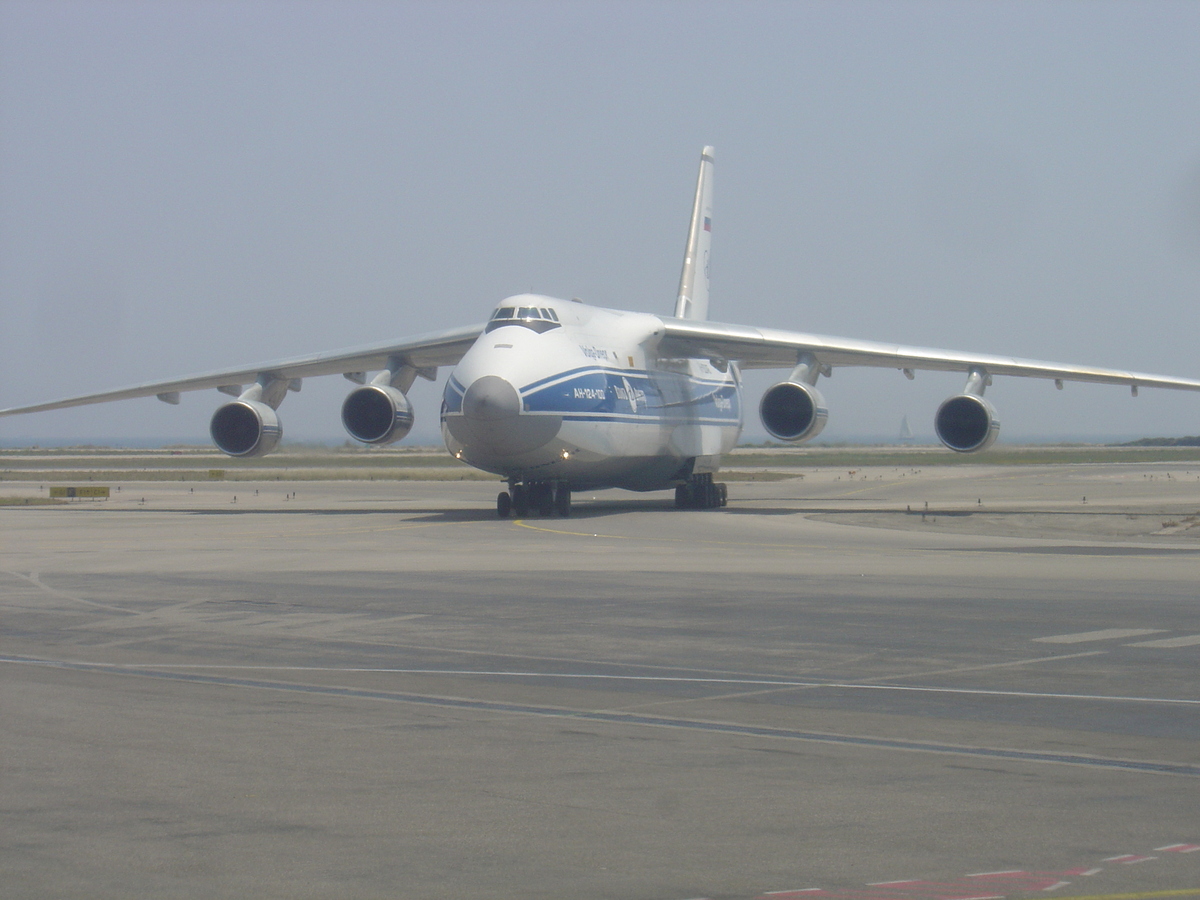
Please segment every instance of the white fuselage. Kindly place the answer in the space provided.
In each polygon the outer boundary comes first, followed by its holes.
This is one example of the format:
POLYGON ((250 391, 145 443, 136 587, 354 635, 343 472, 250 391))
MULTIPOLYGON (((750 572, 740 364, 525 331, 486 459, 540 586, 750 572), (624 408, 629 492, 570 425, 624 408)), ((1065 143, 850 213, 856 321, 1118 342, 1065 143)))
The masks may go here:
POLYGON ((660 358, 657 349, 663 322, 653 315, 598 308, 528 293, 507 299, 497 309, 488 326, 452 372, 445 389, 441 418, 444 441, 452 454, 471 465, 515 481, 558 481, 576 490, 610 487, 644 490, 668 488, 693 474, 716 471, 721 455, 734 448, 742 428, 740 382, 736 367, 718 360, 660 358))

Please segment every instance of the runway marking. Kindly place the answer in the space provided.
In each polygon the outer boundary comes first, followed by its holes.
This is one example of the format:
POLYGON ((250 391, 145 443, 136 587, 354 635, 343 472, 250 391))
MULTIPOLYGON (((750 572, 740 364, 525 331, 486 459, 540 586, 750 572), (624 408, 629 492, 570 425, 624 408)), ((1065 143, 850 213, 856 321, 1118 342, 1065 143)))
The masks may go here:
MULTIPOLYGON (((1101 868, 1077 867, 1057 872, 1040 872, 1016 870, 972 874, 953 881, 915 880, 911 879, 869 883, 864 888, 840 888, 827 890, 818 888, 764 892, 758 895, 758 900, 765 898, 795 898, 799 900, 936 900, 1003 900, 1016 894, 1027 894, 1034 891, 1054 891, 1071 884, 1070 878, 1091 876, 1101 872, 1101 868), (998 889, 1005 893, 990 893, 998 889)), ((1066 897, 1059 900, 1157 900, 1161 898, 1200 895, 1200 888, 1179 889, 1116 894, 1101 894, 1066 897)), ((1157 858, 1139 854, 1124 854, 1103 861, 1110 862, 1150 861, 1157 858)), ((1166 849, 1189 847, 1194 845, 1179 844, 1166 849)))
POLYGON ((1200 645, 1200 635, 1190 635, 1171 638, 1164 638, 1127 644, 1126 646, 1135 647, 1158 648, 1176 648, 1200 645))
POLYGON ((1073 659, 1098 655, 1104 655, 1109 651, 1103 650, 1094 650, 1069 654, 1016 660, 997 663, 982 664, 904 674, 899 674, 880 679, 888 681, 908 678, 960 673, 1021 666, 1038 663, 1073 659))
MULTIPOLYGON (((922 880, 899 882, 895 886, 909 893, 905 897, 933 897, 940 900, 1003 900, 1005 895, 985 892, 999 888, 1020 892, 1052 890, 1070 883, 1063 876, 1075 877, 1081 873, 1080 867, 1058 872, 1033 872, 1022 870, 1014 870, 968 875, 957 881, 945 882, 922 880)), ((892 892, 871 892, 874 900, 884 900, 884 896, 892 892)), ((837 891, 838 897, 843 897, 849 892, 837 891)))
POLYGON ((972 878, 977 878, 1024 874, 1024 870, 1001 870, 999 871, 969 874, 964 877, 972 878))
POLYGON ((979 695, 1036 699, 1130 702, 1157 704, 1200 706, 1200 699, 1052 693, 845 682, 804 681, 780 679, 613 674, 608 673, 546 672, 501 670, 440 669, 387 667, 361 667, 179 663, 160 663, 126 664, 46 660, 36 658, 0 657, 0 663, 5 663, 121 670, 216 670, 306 672, 328 672, 352 674, 390 674, 432 676, 614 681, 696 684, 731 684, 780 688, 858 690, 979 695))
POLYGON ((40 573, 36 571, 26 574, 6 570, 4 573, 26 581, 48 594, 77 603, 96 608, 124 614, 135 614, 130 610, 94 601, 58 590, 43 583, 40 579, 40 573))
POLYGON ((1200 851, 1200 845, 1196 844, 1190 844, 1183 843, 1154 848, 1156 852, 1166 852, 1189 853, 1200 851))
POLYGON ((1152 629, 1113 628, 1094 631, 1034 638, 1034 642, 1063 644, 1110 640, 1158 633, 1162 633, 1165 629, 1152 629))
POLYGON ((231 677, 151 668, 16 657, 0 657, 0 663, 32 665, 75 671, 94 672, 212 686, 232 687, 463 710, 596 722, 621 726, 640 726, 875 749, 997 759, 1020 762, 1074 765, 1141 773, 1200 777, 1200 765, 1125 759, 1065 753, 985 747, 760 726, 712 720, 677 718, 601 710, 592 710, 448 696, 231 677))
POLYGON ((1157 857, 1134 854, 1126 854, 1104 859, 1103 862, 1115 862, 1128 865, 1156 859, 1157 857))
MULTIPOLYGON (((569 663, 575 665, 595 665, 597 661, 575 657, 504 652, 496 650, 481 650, 375 640, 357 639, 343 639, 344 642, 393 649, 424 651, 460 655, 560 663, 569 663)), ((645 670, 686 671, 697 672, 718 673, 727 677, 741 674, 731 670, 678 665, 667 665, 648 663, 638 663, 637 668, 645 670)), ((1095 651, 1102 654, 1107 651, 1095 651)))
MULTIPOLYGON (((913 678, 922 678, 931 676, 1021 666, 1037 663, 1064 660, 1108 654, 1106 650, 1098 650, 1078 653, 971 666, 892 675, 881 676, 875 681, 882 682, 913 678)), ((773 694, 795 689, 795 685, 771 686, 760 690, 742 691, 692 698, 670 698, 625 708, 636 708, 640 709, 666 705, 736 699, 773 694)), ((871 686, 871 682, 863 681, 849 683, 864 686, 871 686)), ((760 681, 753 681, 754 685, 765 683, 760 681)), ((880 684, 880 688, 890 686, 880 684)), ((896 684, 897 688, 904 687, 896 684)))
MULTIPOLYGON (((817 888, 797 890, 764 892, 758 897, 788 898, 804 894, 807 900, 815 895, 838 900, 897 900, 883 893, 849 890, 831 890, 827 891, 817 888)), ((1161 898, 1200 895, 1200 888, 1181 889, 1128 893, 1085 895, 1062 897, 1057 900, 1157 900, 1161 898)), ((920 896, 931 900, 1005 900, 1007 895, 970 896, 956 895, 943 889, 939 894, 931 890, 920 896)), ((1014 892, 1025 892, 1036 888, 1013 887, 1014 892)), ((925 882, 922 886, 935 889, 943 886, 925 882)), ((914 897, 902 900, 918 900, 914 897)))

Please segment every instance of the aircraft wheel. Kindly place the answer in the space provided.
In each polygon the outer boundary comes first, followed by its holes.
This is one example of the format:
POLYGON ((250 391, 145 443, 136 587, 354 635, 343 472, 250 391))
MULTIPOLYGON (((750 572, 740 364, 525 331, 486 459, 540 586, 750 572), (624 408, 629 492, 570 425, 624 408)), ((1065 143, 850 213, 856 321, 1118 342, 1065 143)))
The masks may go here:
POLYGON ((718 492, 719 507, 727 507, 727 486, 724 482, 717 484, 718 492))
POLYGON ((571 510, 571 489, 565 484, 560 484, 555 493, 555 507, 557 514, 561 517, 569 517, 571 510))
POLYGON ((547 483, 536 485, 536 493, 532 501, 537 508, 538 514, 543 517, 547 517, 553 514, 554 510, 554 497, 552 486, 547 483))
POLYGON ((519 484, 512 487, 511 505, 512 513, 519 518, 523 518, 527 516, 529 511, 529 501, 527 487, 524 485, 519 484))
POLYGON ((678 484, 675 489, 675 506, 679 509, 683 509, 689 507, 688 485, 684 484, 678 484))
POLYGON ((501 491, 497 497, 497 513, 499 518, 508 518, 512 508, 512 500, 510 494, 506 491, 501 491))

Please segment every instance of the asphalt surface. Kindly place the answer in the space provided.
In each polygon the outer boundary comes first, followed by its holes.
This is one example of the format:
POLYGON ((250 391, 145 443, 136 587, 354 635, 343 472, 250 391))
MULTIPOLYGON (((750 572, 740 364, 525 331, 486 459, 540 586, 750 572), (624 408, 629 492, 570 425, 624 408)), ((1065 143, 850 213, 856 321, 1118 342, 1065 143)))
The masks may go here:
MULTIPOLYGON (((765 894, 846 900, 958 900, 965 897, 1200 896, 1200 475, 1176 464, 811 472, 803 480, 731 485, 726 510, 674 511, 667 495, 585 494, 570 519, 497 520, 487 483, 123 484, 110 501, 0 509, 0 869, 5 897, 755 898, 765 894)), ((37 493, 10 482, 0 495, 37 493)))

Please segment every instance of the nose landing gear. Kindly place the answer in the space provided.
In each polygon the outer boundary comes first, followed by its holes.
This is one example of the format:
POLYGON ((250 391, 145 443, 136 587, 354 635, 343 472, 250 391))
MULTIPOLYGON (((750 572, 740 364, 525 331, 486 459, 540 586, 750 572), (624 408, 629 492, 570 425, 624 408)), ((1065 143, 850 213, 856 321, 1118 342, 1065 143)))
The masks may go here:
POLYGON ((519 518, 525 518, 532 510, 542 517, 546 517, 556 514, 562 517, 569 517, 571 508, 571 490, 566 482, 536 481, 525 483, 510 483, 509 490, 500 492, 497 498, 497 513, 500 518, 507 518, 510 514, 519 518))

